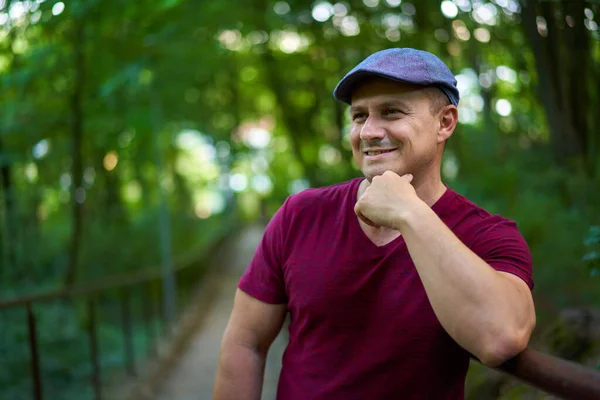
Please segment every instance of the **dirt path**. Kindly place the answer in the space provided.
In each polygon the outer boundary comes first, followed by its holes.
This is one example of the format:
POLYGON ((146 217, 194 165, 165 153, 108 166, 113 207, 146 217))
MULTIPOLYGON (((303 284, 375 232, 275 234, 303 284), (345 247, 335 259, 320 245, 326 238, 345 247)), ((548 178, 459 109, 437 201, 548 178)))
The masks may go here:
MULTIPOLYGON (((158 395, 154 400, 207 400, 212 399, 212 389, 217 366, 220 342, 230 314, 233 303, 233 297, 239 277, 243 272, 251 258, 263 232, 260 227, 249 227, 241 231, 228 248, 226 253, 221 257, 222 271, 214 281, 219 287, 218 295, 212 306, 200 330, 192 340, 183 356, 162 385, 158 395)), ((280 334, 271 348, 268 358, 262 400, 275 400, 276 389, 281 363, 281 359, 285 345, 284 334, 280 334)))

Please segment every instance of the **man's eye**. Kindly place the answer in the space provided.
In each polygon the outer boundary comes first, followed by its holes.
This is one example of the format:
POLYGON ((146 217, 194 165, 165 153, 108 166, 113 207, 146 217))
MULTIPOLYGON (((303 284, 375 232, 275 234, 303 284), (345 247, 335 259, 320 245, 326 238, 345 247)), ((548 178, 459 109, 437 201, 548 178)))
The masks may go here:
POLYGON ((352 115, 352 120, 355 121, 364 119, 366 116, 366 114, 362 113, 356 113, 352 115))
POLYGON ((386 115, 392 115, 401 113, 401 111, 396 109, 386 109, 383 114, 386 115))

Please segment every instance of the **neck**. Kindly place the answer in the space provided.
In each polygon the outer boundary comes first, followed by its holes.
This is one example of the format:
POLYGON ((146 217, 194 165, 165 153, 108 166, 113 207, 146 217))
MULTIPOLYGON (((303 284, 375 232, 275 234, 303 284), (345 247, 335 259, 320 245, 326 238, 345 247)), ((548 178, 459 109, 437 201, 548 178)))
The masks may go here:
POLYGON ((446 192, 446 187, 441 180, 441 179, 438 175, 437 179, 421 179, 413 178, 412 184, 415 189, 417 196, 431 208, 442 196, 446 192))

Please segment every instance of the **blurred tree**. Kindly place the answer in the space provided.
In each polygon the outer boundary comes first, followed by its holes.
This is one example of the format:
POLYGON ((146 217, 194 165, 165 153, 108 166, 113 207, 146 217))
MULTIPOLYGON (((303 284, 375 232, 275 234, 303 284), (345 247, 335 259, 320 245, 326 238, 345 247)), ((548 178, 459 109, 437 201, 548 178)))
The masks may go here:
POLYGON ((455 72, 461 92, 460 124, 447 149, 443 169, 445 181, 487 208, 516 220, 530 245, 536 266, 536 301, 541 321, 567 306, 598 305, 597 280, 591 279, 582 257, 590 252, 583 240, 590 226, 600 225, 599 69, 600 58, 599 5, 597 1, 453 0, 349 0, 337 1, 265 0, 239 1, 140 0, 135 2, 83 0, 73 2, 0 0, 0 190, 1 240, 0 291, 8 297, 154 265, 162 258, 157 233, 161 206, 172 228, 172 240, 163 238, 176 254, 208 241, 222 229, 220 221, 234 203, 242 216, 273 213, 287 196, 305 188, 335 183, 360 174, 350 157, 348 107, 333 100, 331 92, 341 77, 368 54, 389 47, 417 47, 437 53, 455 72))
POLYGON ((588 174, 597 174, 597 160, 599 147, 598 132, 600 125, 600 116, 594 111, 600 105, 597 88, 600 84, 598 73, 600 69, 600 61, 597 56, 598 42, 597 26, 591 24, 593 20, 592 3, 583 1, 565 1, 561 2, 539 1, 521 1, 522 8, 523 26, 531 45, 537 70, 539 96, 545 109, 549 124, 555 158, 561 165, 573 158, 579 159, 588 174), (592 25, 597 29, 590 29, 592 25))
POLYGON ((69 261, 66 273, 65 283, 68 287, 73 284, 76 278, 80 249, 80 240, 82 235, 84 191, 83 186, 83 142, 85 117, 83 108, 85 85, 85 73, 86 67, 84 50, 86 37, 84 15, 76 15, 72 26, 73 49, 73 63, 74 81, 70 107, 71 107, 72 163, 71 171, 72 181, 71 187, 72 207, 71 244, 69 255, 69 261))

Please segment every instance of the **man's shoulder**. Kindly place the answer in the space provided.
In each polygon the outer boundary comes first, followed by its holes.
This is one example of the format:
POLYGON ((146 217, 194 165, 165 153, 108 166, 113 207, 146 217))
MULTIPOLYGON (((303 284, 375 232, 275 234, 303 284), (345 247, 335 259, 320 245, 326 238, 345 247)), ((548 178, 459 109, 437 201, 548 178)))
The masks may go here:
POLYGON ((457 192, 454 192, 454 200, 459 209, 463 210, 465 212, 469 212, 470 217, 478 219, 482 221, 487 221, 492 219, 503 218, 499 215, 490 213, 486 208, 479 205, 472 200, 461 194, 457 192))
POLYGON ((355 178, 347 181, 323 187, 306 189, 290 196, 287 201, 287 210, 292 213, 307 210, 314 210, 317 208, 339 207, 352 193, 353 188, 357 188, 360 178, 355 178))
POLYGON ((460 216, 460 222, 456 227, 462 230, 467 229, 471 235, 481 234, 487 231, 492 230, 501 229, 518 230, 515 221, 501 215, 490 212, 485 208, 479 205, 472 200, 463 195, 453 191, 453 209, 456 214, 460 216))

